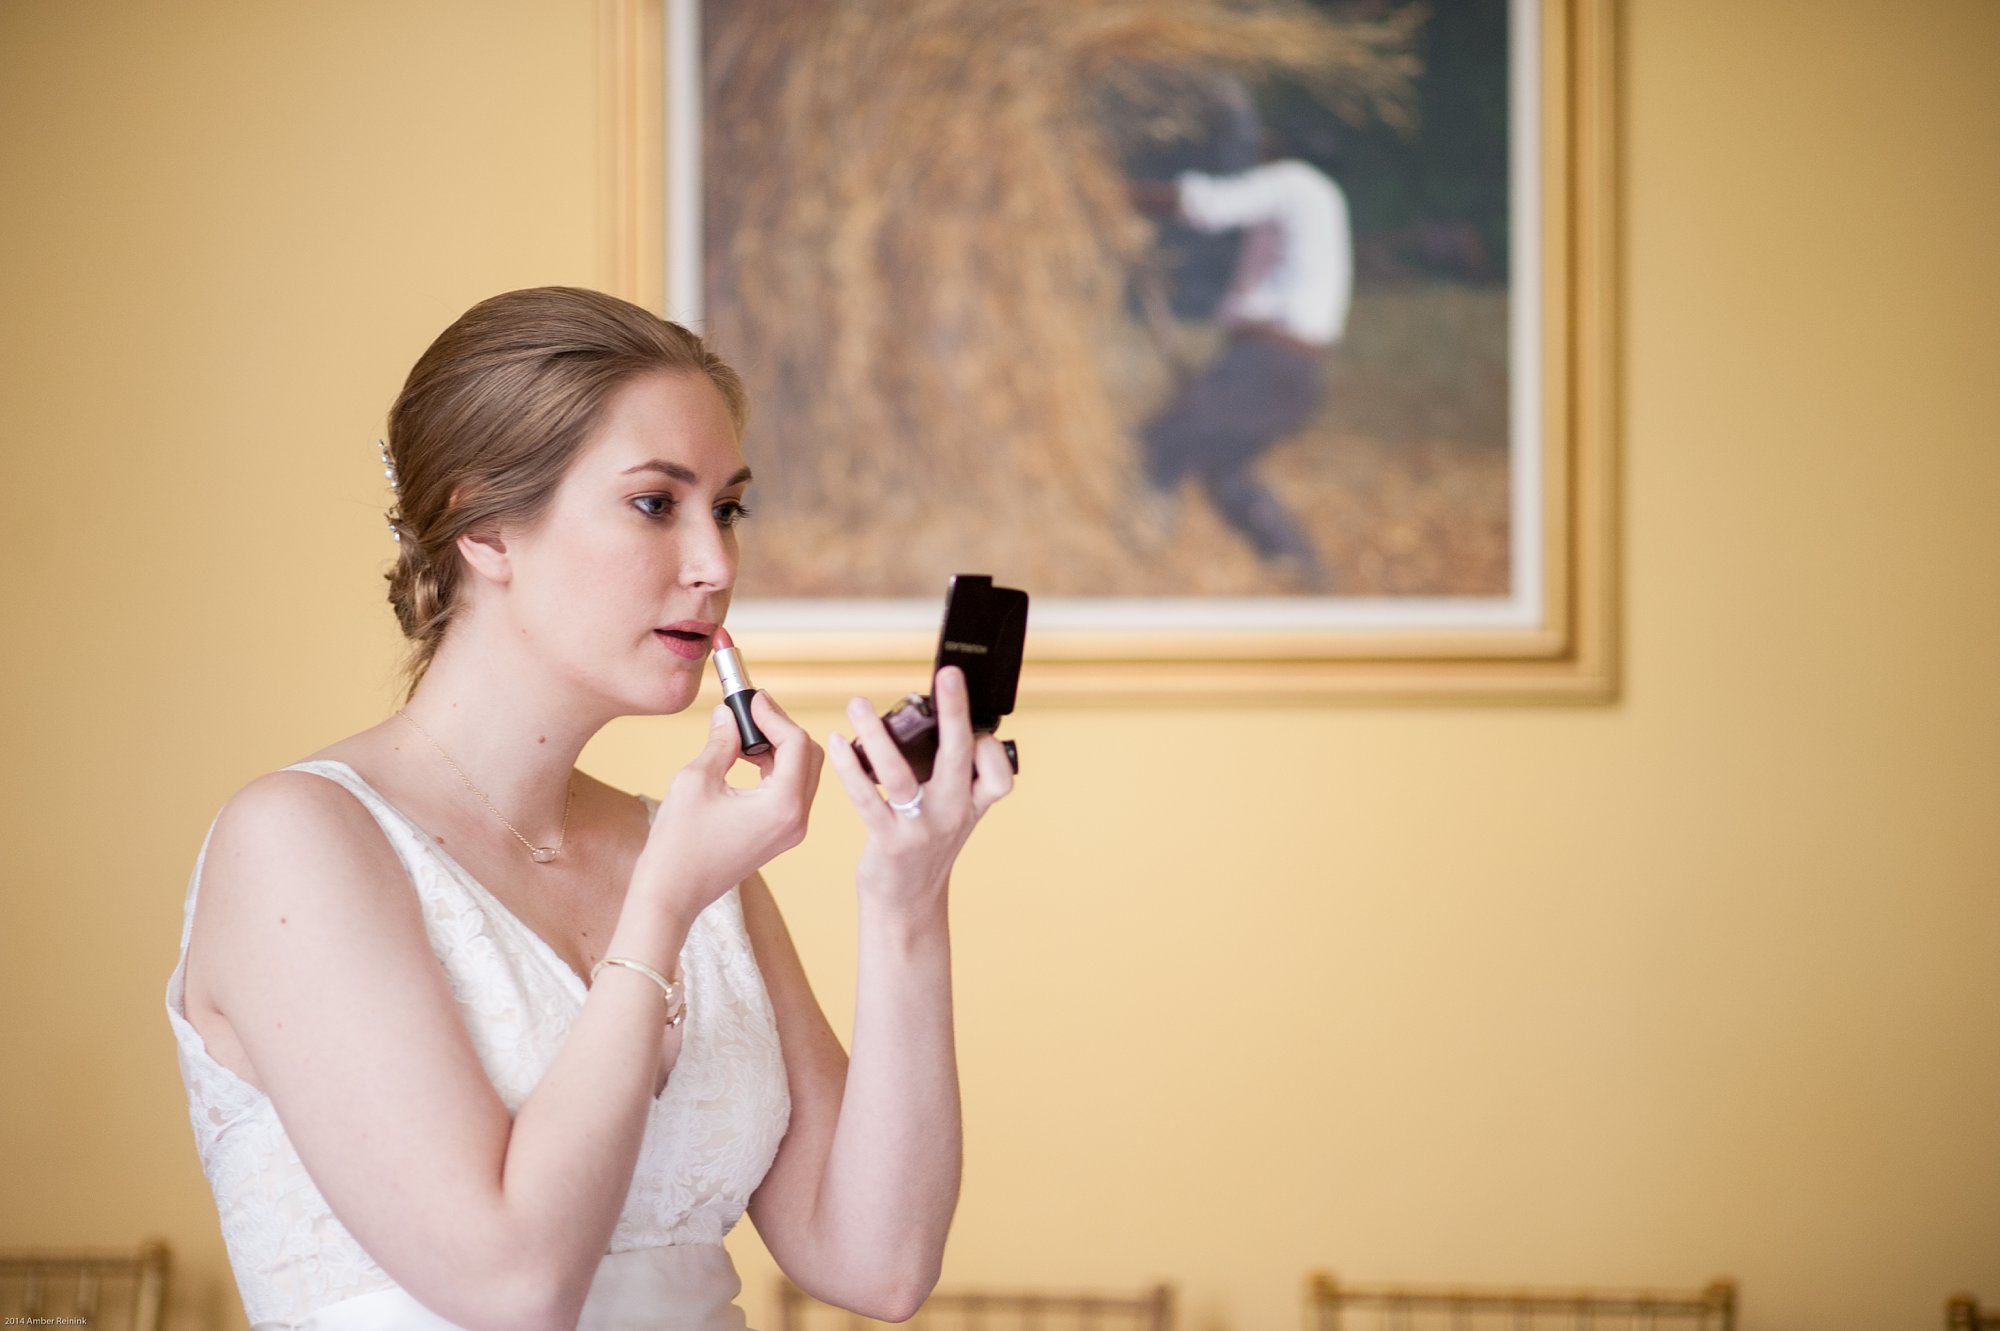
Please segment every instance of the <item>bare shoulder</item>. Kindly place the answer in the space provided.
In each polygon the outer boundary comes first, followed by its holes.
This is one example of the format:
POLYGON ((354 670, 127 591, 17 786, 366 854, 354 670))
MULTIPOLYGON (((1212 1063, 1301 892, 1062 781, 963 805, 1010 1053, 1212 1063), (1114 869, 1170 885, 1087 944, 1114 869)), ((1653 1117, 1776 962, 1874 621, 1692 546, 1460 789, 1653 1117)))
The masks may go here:
POLYGON ((292 769, 283 769, 260 775, 238 790, 224 805, 216 827, 216 837, 233 845, 260 844, 268 839, 317 838, 330 836, 337 841, 352 841, 356 832, 373 828, 376 840, 383 840, 374 818, 349 789, 321 775, 292 769))
POLYGON ((625 791, 577 768, 576 775, 576 802, 577 827, 596 826, 614 830, 620 842, 629 842, 632 854, 637 855, 644 847, 649 837, 656 806, 652 798, 642 793, 625 791))
POLYGON ((578 794, 580 798, 600 800, 607 805, 615 805, 622 802, 638 808, 650 808, 651 798, 642 793, 626 791, 579 769, 576 773, 578 794))
MULTIPOLYGON (((318 865, 334 872, 360 870, 364 877, 398 860, 378 822, 353 792, 335 781, 304 771, 282 770, 264 774, 245 785, 223 805, 211 837, 202 895, 208 897, 211 883, 222 887, 221 896, 230 896, 228 885, 239 880, 238 868, 248 862, 266 867, 318 865)), ((283 884, 301 881, 317 874, 284 873, 266 890, 283 893, 283 884)))
POLYGON ((376 820, 354 794, 336 782, 308 772, 283 770, 256 777, 224 804, 209 839, 190 947, 190 988, 199 964, 199 989, 208 1004, 225 1013, 273 962, 280 963, 336 921, 381 927, 400 917, 422 924, 396 854, 376 820), (201 964, 220 956, 230 958, 227 966, 201 964))
POLYGON ((210 998, 303 1164, 336 1216, 392 1277, 429 1304, 442 1297, 465 1303, 492 1275, 462 1238, 467 1217, 492 1217, 512 1120, 482 1066, 424 922, 422 908, 400 857, 369 810, 345 786, 309 772, 279 771, 252 780, 227 802, 211 835, 188 962, 205 969, 210 998))

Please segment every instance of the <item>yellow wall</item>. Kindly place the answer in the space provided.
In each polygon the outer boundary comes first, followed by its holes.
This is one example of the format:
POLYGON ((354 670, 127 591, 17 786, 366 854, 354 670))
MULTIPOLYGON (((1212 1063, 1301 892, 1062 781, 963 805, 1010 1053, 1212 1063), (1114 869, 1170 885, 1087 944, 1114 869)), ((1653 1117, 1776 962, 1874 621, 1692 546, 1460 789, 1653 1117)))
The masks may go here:
MULTIPOLYGON (((1114 1286, 1175 1280, 1189 1331, 1295 1326, 1302 1273, 1323 1264, 1356 1278, 1683 1284, 1736 1275, 1750 1329, 1931 1327, 1957 1287, 2000 1301, 2000 818, 2000 594, 1998 219, 2000 6, 1633 0, 1626 8, 1625 699, 1611 708, 1037 709, 1017 718, 1030 773, 961 871, 955 910, 970 1157, 948 1279, 1114 1286)), ((214 809, 240 783, 383 715, 397 643, 377 575, 390 555, 373 439, 401 375, 431 336, 474 299, 521 284, 607 282, 597 9, 586 1, 297 4, 11 0, 0 6, 0 419, 5 421, 5 799, 0 1243, 172 1239, 182 1260, 181 1325, 241 1327, 160 1007, 191 860, 214 809)), ((852 977, 849 820, 829 798, 811 846, 773 874, 828 1009, 844 1022, 852 977)), ((678 721, 628 721, 586 757, 607 778, 657 792, 693 744, 678 721)), ((735 1239, 754 1321, 767 1318, 770 1265, 746 1228, 735 1239)))

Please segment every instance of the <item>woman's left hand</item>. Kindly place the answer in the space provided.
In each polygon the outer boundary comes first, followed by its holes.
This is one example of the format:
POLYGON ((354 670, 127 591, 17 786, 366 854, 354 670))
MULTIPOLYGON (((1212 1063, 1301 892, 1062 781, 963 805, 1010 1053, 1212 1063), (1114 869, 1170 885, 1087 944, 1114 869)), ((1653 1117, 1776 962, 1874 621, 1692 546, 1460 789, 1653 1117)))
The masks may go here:
POLYGON ((931 780, 921 786, 872 706, 860 697, 849 702, 848 716, 882 786, 879 792, 848 745, 836 733, 827 744, 828 757, 869 833, 856 878, 861 893, 893 907, 923 907, 941 901, 954 861, 983 813, 1012 790, 1014 774, 1000 741, 991 734, 973 735, 963 671, 948 665, 936 673, 933 696, 938 720, 938 747, 931 780), (917 800, 914 813, 899 812, 891 803, 907 806, 917 800))

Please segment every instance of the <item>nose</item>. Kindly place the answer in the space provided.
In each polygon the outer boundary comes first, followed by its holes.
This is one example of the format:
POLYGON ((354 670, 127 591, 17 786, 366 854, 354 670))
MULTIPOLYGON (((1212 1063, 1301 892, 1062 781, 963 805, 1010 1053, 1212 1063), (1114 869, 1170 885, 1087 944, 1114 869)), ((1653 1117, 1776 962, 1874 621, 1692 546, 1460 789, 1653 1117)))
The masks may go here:
POLYGON ((737 555, 734 541, 728 531, 716 523, 692 523, 682 550, 682 580, 685 586, 708 591, 727 591, 733 587, 737 566, 737 555))

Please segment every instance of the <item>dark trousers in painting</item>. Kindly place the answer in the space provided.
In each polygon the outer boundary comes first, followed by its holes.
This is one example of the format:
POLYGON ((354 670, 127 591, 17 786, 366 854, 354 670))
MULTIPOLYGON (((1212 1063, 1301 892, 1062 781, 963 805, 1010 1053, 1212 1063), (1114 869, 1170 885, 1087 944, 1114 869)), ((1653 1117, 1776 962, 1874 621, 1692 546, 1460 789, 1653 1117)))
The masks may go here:
POLYGON ((1310 539, 1279 498, 1253 475, 1254 465, 1271 446, 1302 428, 1314 416, 1325 388, 1321 350, 1293 339, 1248 329, 1233 332, 1219 360, 1188 384, 1166 410, 1146 427, 1143 437, 1149 479, 1161 489, 1171 491, 1190 473, 1198 478, 1220 514, 1249 540, 1262 558, 1299 560, 1304 571, 1317 575, 1318 562, 1310 539))

